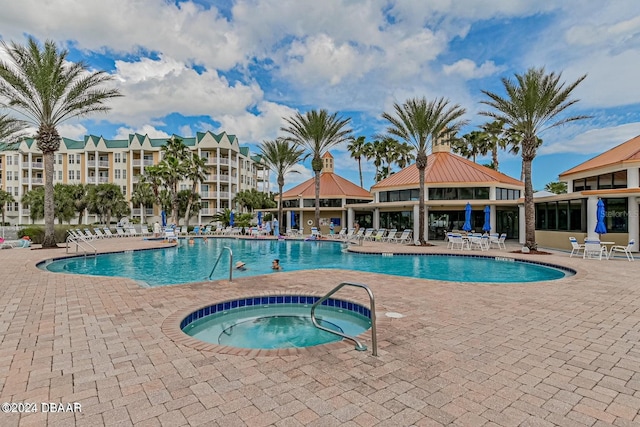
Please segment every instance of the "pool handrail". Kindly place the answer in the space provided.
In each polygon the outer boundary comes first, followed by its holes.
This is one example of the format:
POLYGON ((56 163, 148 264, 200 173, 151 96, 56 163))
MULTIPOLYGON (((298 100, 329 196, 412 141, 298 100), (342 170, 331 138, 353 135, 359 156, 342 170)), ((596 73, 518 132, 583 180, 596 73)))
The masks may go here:
POLYGON ((364 345, 354 337, 342 333, 322 326, 318 323, 315 314, 315 309, 332 295, 345 286, 359 287, 365 289, 369 296, 370 302, 370 316, 371 324, 372 346, 372 352, 373 356, 377 356, 377 338, 376 325, 375 302, 374 296, 371 290, 367 285, 349 282, 342 282, 312 305, 310 318, 315 327, 322 330, 342 337, 355 343, 355 349, 359 351, 366 351, 367 349, 366 345, 364 345))
POLYGON ((209 280, 211 280, 211 277, 220 260, 221 256, 224 254, 224 250, 228 250, 230 255, 229 262, 229 281, 232 282, 233 264, 233 252, 231 248, 227 246, 224 246, 215 263, 208 277, 209 280))
POLYGON ((97 248, 88 242, 87 238, 81 235, 74 235, 69 230, 69 234, 66 239, 66 253, 69 253, 69 243, 72 243, 76 245, 76 253, 78 253, 78 250, 81 249, 84 251, 84 256, 89 255, 89 249, 83 245, 88 245, 91 249, 93 251, 93 255, 96 256, 97 254, 97 248))

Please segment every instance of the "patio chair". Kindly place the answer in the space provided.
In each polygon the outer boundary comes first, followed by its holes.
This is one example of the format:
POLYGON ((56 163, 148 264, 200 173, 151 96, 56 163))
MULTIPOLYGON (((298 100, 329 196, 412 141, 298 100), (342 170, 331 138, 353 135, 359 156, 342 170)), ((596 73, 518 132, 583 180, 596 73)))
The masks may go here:
POLYGON ((613 254, 615 252, 620 252, 625 254, 629 262, 630 261, 634 261, 634 258, 632 252, 631 253, 632 248, 635 244, 635 240, 633 239, 631 240, 630 240, 627 246, 615 245, 617 246, 612 246, 609 255, 609 259, 613 254))
POLYGON ((91 233, 91 231, 87 228, 85 228, 84 231, 80 230, 77 231, 82 235, 88 240, 93 240, 97 239, 97 237, 91 233))
POLYGON ((464 249, 466 246, 466 249, 470 249, 469 240, 467 239, 463 239, 462 235, 458 233, 451 233, 450 238, 451 245, 451 249, 456 249, 458 246, 460 250, 464 249))
POLYGON ((208 235, 209 235, 213 234, 212 227, 209 225, 207 225, 203 231, 203 234, 208 235))
POLYGON ((137 231, 134 226, 132 226, 128 229, 130 237, 131 236, 133 236, 135 237, 140 235, 137 231))
POLYGON ((479 249, 482 251, 488 250, 488 242, 489 244, 488 236, 485 238, 480 234, 475 233, 469 236, 470 249, 474 249, 475 248, 479 249))
POLYGON ((149 227, 148 225, 142 225, 141 228, 141 235, 144 236, 149 236, 153 234, 153 232, 149 227))
POLYGON ((412 230, 408 229, 404 229, 402 234, 398 237, 394 238, 393 243, 398 243, 402 244, 405 243, 409 243, 411 242, 411 238, 412 230))
POLYGON ((362 235, 363 240, 370 240, 372 235, 373 235, 374 229, 372 228, 367 228, 365 231, 363 237, 362 235))
POLYGON ((382 239, 386 233, 386 229, 385 228, 381 228, 379 229, 374 231, 374 232, 369 238, 370 241, 382 241, 382 239))
POLYGON ((342 239, 347 234, 347 230, 346 228, 342 228, 339 233, 335 234, 329 234, 328 238, 329 237, 331 239, 342 239))
POLYGON ((576 238, 574 237, 569 237, 570 242, 572 247, 572 252, 571 250, 570 259, 574 254, 576 255, 580 255, 580 252, 583 252, 585 248, 585 244, 579 244, 576 238))
POLYGON ((95 227, 94 230, 94 234, 98 239, 102 239, 106 237, 105 236, 101 229, 97 227, 95 227))
POLYGON ((175 231, 173 228, 167 227, 169 228, 165 228, 163 235, 164 238, 168 241, 172 241, 172 240, 177 242, 178 241, 178 237, 175 233, 175 231))
POLYGON ((311 227, 311 237, 313 237, 318 238, 318 239, 322 237, 322 235, 320 231, 317 227, 311 227))
POLYGON ((397 229, 390 229, 385 237, 382 238, 382 241, 385 242, 389 243, 395 238, 397 233, 397 229))
POLYGON ((347 240, 358 240, 364 237, 366 230, 363 228, 359 228, 357 232, 353 232, 355 233, 347 240))
POLYGON ((596 240, 586 240, 584 245, 585 247, 583 255, 584 259, 596 259, 602 260, 603 255, 608 260, 608 255, 607 248, 601 245, 600 241, 596 240))
POLYGON ((127 235, 122 227, 116 227, 116 233, 118 237, 127 237, 127 235))
POLYGON ((103 227, 103 229, 105 237, 109 238, 116 237, 111 231, 110 228, 106 227, 103 227))

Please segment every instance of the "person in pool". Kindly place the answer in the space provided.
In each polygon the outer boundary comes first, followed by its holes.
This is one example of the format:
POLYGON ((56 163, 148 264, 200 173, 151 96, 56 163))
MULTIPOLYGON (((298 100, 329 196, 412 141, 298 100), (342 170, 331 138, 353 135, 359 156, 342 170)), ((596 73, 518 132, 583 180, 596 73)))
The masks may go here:
POLYGON ((247 264, 241 261, 238 261, 235 265, 235 269, 241 271, 246 271, 246 267, 244 266, 247 264))
POLYGON ((281 270, 282 268, 280 264, 279 259, 274 259, 272 263, 272 269, 275 270, 281 270))

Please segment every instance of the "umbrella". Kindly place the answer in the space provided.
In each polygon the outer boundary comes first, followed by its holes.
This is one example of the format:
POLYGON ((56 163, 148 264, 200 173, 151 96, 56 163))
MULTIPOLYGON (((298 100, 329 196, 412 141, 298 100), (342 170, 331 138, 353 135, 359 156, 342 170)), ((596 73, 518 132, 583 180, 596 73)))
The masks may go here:
POLYGON ((606 226, 604 222, 605 216, 605 209, 604 202, 599 198, 597 205, 596 218, 597 216, 597 222, 594 232, 600 235, 608 233, 607 232, 606 226))
POLYGON ((295 219, 295 215, 294 211, 291 211, 291 217, 290 228, 294 228, 296 225, 295 219))
POLYGON ((484 210, 485 216, 485 220, 482 230, 487 232, 491 230, 490 219, 490 207, 487 205, 484 210))
POLYGON ((465 222, 463 226, 463 230, 466 231, 471 231, 472 228, 470 223, 471 217, 472 208, 469 202, 466 206, 465 209, 465 222))
POLYGON ((261 226, 262 224, 262 213, 260 210, 257 215, 257 220, 258 226, 261 226))
POLYGON ((234 212, 232 211, 231 210, 230 215, 229 222, 230 226, 234 226, 234 212))
POLYGON ((162 227, 166 227, 167 223, 166 218, 166 213, 163 209, 161 212, 161 223, 162 227))

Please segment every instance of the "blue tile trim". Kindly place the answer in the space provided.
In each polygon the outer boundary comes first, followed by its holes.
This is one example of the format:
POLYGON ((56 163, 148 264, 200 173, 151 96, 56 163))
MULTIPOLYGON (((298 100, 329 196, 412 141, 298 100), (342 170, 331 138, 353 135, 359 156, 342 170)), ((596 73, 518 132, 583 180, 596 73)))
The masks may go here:
MULTIPOLYGON (((292 295, 282 295, 284 296, 261 297, 249 297, 241 299, 226 301, 208 306, 195 311, 186 316, 180 323, 180 328, 184 330, 187 326, 201 318, 221 312, 240 308, 248 306, 263 305, 296 304, 312 304, 318 301, 320 297, 292 295)), ((369 309, 359 304, 347 301, 337 299, 329 298, 320 305, 339 308, 356 313, 371 319, 371 313, 369 309)))

